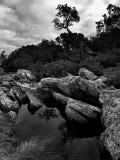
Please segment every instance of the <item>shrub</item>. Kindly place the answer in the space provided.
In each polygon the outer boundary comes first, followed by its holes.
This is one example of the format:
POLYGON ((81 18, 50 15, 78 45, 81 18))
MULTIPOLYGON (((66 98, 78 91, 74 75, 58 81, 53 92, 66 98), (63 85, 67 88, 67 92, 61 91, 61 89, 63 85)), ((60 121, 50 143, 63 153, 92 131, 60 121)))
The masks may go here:
POLYGON ((45 64, 46 65, 41 66, 41 68, 39 72, 35 72, 37 73, 35 74, 37 78, 38 82, 41 78, 46 77, 60 77, 64 76, 68 73, 74 74, 78 73, 80 66, 79 64, 64 60, 59 60, 61 61, 57 61, 45 64))
POLYGON ((107 85, 109 86, 113 86, 118 89, 120 89, 120 68, 116 67, 116 70, 110 72, 105 75, 110 78, 109 79, 108 81, 107 79, 107 85))
POLYGON ((118 60, 116 56, 114 55, 106 55, 108 56, 104 55, 106 56, 102 57, 100 64, 100 65, 104 67, 104 68, 115 67, 117 66, 117 62, 118 60))
POLYGON ((96 75, 99 76, 103 75, 103 68, 104 67, 100 66, 99 62, 97 62, 97 59, 91 58, 93 59, 88 58, 90 59, 87 59, 81 62, 80 64, 80 68, 85 68, 91 71, 96 75))

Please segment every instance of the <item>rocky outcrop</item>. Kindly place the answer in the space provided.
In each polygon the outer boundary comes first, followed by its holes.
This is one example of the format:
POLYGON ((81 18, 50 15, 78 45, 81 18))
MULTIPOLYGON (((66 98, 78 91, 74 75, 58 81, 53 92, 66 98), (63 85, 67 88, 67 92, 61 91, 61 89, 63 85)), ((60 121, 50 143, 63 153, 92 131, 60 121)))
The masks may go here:
POLYGON ((94 81, 89 80, 81 79, 79 83, 79 86, 82 91, 84 91, 84 92, 86 95, 92 97, 90 98, 94 98, 98 99, 101 91, 103 89, 101 85, 100 85, 94 81))
POLYGON ((120 89, 109 89, 111 90, 107 89, 108 90, 104 89, 106 90, 102 90, 99 97, 99 101, 103 104, 110 99, 112 98, 110 97, 114 98, 112 97, 116 98, 120 98, 120 89))
POLYGON ((17 101, 14 100, 14 101, 9 98, 6 93, 3 92, 0 96, 0 110, 4 112, 15 111, 13 112, 18 112, 20 108, 20 107, 17 101))
POLYGON ((102 123, 105 129, 105 130, 100 137, 100 143, 102 148, 103 146, 108 153, 109 153, 113 160, 118 160, 120 157, 120 148, 119 150, 120 142, 120 90, 114 89, 116 90, 103 90, 100 95, 99 99, 102 104, 103 104, 102 109, 102 113, 101 117, 102 123))
POLYGON ((15 75, 15 79, 19 80, 21 83, 28 82, 28 83, 35 80, 35 76, 33 75, 31 71, 22 69, 18 69, 17 73, 15 75))
POLYGON ((80 99, 79 100, 85 96, 97 98, 95 99, 98 99, 100 94, 101 90, 105 88, 105 85, 102 81, 101 83, 96 80, 97 81, 88 80, 84 79, 79 76, 74 76, 70 74, 68 76, 61 78, 57 79, 59 78, 47 78, 41 79, 40 83, 39 84, 40 88, 49 87, 47 88, 52 88, 54 90, 61 92, 61 93, 66 95, 67 96, 72 97, 76 99, 80 99))
POLYGON ((103 105, 102 110, 102 117, 101 115, 102 122, 105 127, 106 128, 110 127, 112 124, 116 123, 120 123, 120 99, 118 98, 110 98, 110 99, 106 101, 103 105))
POLYGON ((52 99, 64 105, 67 105, 68 101, 68 99, 72 98, 77 100, 84 101, 88 100, 88 103, 90 99, 94 100, 96 103, 99 102, 99 96, 103 88, 103 86, 104 80, 98 80, 97 76, 96 76, 91 72, 84 68, 85 69, 80 69, 79 74, 79 76, 74 76, 70 74, 68 74, 68 76, 61 78, 51 78, 51 77, 40 79, 42 80, 38 83, 34 82, 35 78, 31 71, 26 70, 22 69, 18 70, 16 74, 14 74, 4 75, 4 76, 0 78, 2 79, 0 89, 1 87, 1 91, 5 92, 7 96, 11 101, 16 102, 21 106, 23 104, 31 103, 31 108, 35 108, 38 109, 40 105, 41 107, 41 102, 39 102, 39 99, 43 101, 44 102, 48 100, 54 98, 52 99), (31 94, 34 89, 38 95, 39 93, 39 98, 35 98, 35 96, 31 95, 31 94), (27 82, 23 83, 24 79, 27 82))
POLYGON ((57 85, 60 91, 67 96, 72 97, 76 96, 78 99, 82 99, 81 98, 83 94, 82 95, 82 90, 80 89, 79 84, 81 78, 78 76, 69 75, 66 77, 62 77, 64 78, 59 79, 59 81, 57 85))
POLYGON ((118 160, 120 157, 120 141, 119 143, 120 135, 120 90, 113 87, 107 86, 107 82, 108 78, 104 76, 98 77, 88 70, 84 68, 79 70, 79 74, 80 75, 76 76, 69 74, 65 77, 59 78, 51 78, 53 77, 44 78, 39 82, 35 82, 35 78, 31 71, 26 70, 22 69, 18 70, 16 74, 6 74, 0 75, 0 110, 3 112, 8 112, 9 116, 14 119, 16 118, 20 108, 22 104, 28 104, 28 109, 32 115, 40 108, 46 105, 51 103, 56 104, 64 110, 66 118, 70 121, 77 122, 81 124, 90 124, 95 125, 96 122, 101 120, 105 131, 101 134, 100 139, 100 143, 111 156, 113 160, 118 160))
POLYGON ((94 73, 85 68, 81 68, 79 71, 79 76, 84 79, 91 80, 96 80, 98 78, 95 74, 94 76, 94 73))
POLYGON ((13 86, 10 91, 10 94, 13 98, 14 96, 14 100, 15 98, 19 103, 20 105, 25 104, 29 101, 28 100, 25 90, 24 92, 19 86, 13 86))
POLYGON ((101 109, 97 108, 98 107, 93 106, 81 101, 76 100, 69 98, 67 102, 67 103, 66 107, 65 112, 68 118, 69 119, 73 121, 76 121, 82 123, 88 123, 97 121, 100 116, 101 112, 101 109))
POLYGON ((112 159, 110 160, 119 160, 120 158, 120 123, 118 124, 114 124, 112 125, 103 132, 100 138, 100 141, 103 146, 104 148, 105 146, 105 148, 110 155, 112 157, 106 160, 112 159))

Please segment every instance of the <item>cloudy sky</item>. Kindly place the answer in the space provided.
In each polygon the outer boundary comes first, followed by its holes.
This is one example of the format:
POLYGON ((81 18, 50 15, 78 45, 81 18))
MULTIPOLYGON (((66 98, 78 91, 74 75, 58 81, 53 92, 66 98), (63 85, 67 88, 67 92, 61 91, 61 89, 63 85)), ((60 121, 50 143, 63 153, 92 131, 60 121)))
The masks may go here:
POLYGON ((71 29, 72 31, 76 32, 80 32, 89 37, 90 36, 94 36, 96 31, 96 27, 95 22, 100 20, 102 15, 106 12, 106 8, 109 3, 119 5, 120 7, 120 0, 0 0, 0 54, 4 49, 8 55, 12 51, 24 45, 24 46, 30 44, 38 44, 41 40, 42 39, 53 39, 57 37, 60 33, 60 32, 55 30, 52 23, 51 22, 55 17, 55 15, 57 11, 55 10, 58 4, 63 4, 67 3, 69 6, 76 7, 76 8, 79 12, 80 19, 81 19, 79 23, 74 25, 71 29))

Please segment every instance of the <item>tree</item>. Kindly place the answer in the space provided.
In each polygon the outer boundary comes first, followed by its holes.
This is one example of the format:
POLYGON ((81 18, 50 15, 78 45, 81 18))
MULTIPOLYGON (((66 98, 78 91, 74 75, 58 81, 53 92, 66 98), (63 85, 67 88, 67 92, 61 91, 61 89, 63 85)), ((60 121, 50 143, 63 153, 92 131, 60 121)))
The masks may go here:
POLYGON ((2 63, 7 57, 5 53, 5 51, 1 51, 3 52, 0 54, 0 62, 2 63))
POLYGON ((99 20, 101 21, 96 22, 97 26, 96 25, 97 36, 101 36, 102 33, 106 33, 110 32, 114 29, 119 29, 120 27, 120 7, 118 7, 115 5, 109 4, 107 8, 107 12, 109 13, 103 15, 103 19, 99 20))
MULTIPOLYGON (((66 29, 68 33, 62 33, 58 38, 57 36, 56 40, 60 45, 61 43, 63 47, 65 52, 64 51, 66 59, 67 57, 67 53, 73 49, 74 48, 78 48, 76 49, 80 50, 80 55, 84 54, 83 53, 83 49, 86 48, 87 45, 83 42, 84 40, 84 35, 80 34, 72 33, 69 28, 69 27, 73 25, 73 21, 74 22, 78 23, 80 20, 80 16, 79 18, 78 12, 75 7, 70 7, 66 5, 68 4, 63 5, 59 4, 56 9, 57 11, 58 9, 58 13, 56 15, 57 18, 56 18, 51 22, 54 23, 54 26, 57 30, 66 29), (61 20, 62 18, 62 22, 61 20)), ((86 50, 87 52, 88 54, 88 49, 86 50)), ((91 54, 90 52, 89 50, 89 54, 91 54)))
POLYGON ((71 33, 70 29, 68 28, 73 25, 73 21, 74 22, 78 23, 80 20, 80 16, 79 18, 78 12, 75 7, 70 7, 66 5, 68 4, 63 5, 59 4, 56 9, 57 11, 58 9, 58 14, 57 12, 56 17, 57 18, 53 19, 52 23, 54 23, 54 25, 57 30, 66 29, 67 29, 68 33, 71 33), (62 20, 62 21, 60 20, 61 18, 62 20))
POLYGON ((83 34, 79 33, 71 33, 73 34, 66 33, 62 33, 61 35, 56 38, 57 43, 61 45, 62 45, 62 47, 68 51, 69 50, 74 48, 79 49, 81 41, 84 41, 85 39, 83 34))

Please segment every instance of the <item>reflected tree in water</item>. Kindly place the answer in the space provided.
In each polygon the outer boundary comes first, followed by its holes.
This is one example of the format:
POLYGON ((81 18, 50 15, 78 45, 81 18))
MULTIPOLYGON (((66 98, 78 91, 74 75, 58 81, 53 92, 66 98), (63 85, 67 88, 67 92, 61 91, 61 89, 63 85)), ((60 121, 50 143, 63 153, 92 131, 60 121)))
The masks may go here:
POLYGON ((55 108, 45 108, 44 110, 40 110, 42 111, 38 113, 39 118, 42 119, 46 119, 44 120, 48 121, 53 118, 58 118, 59 116, 59 114, 55 108))

